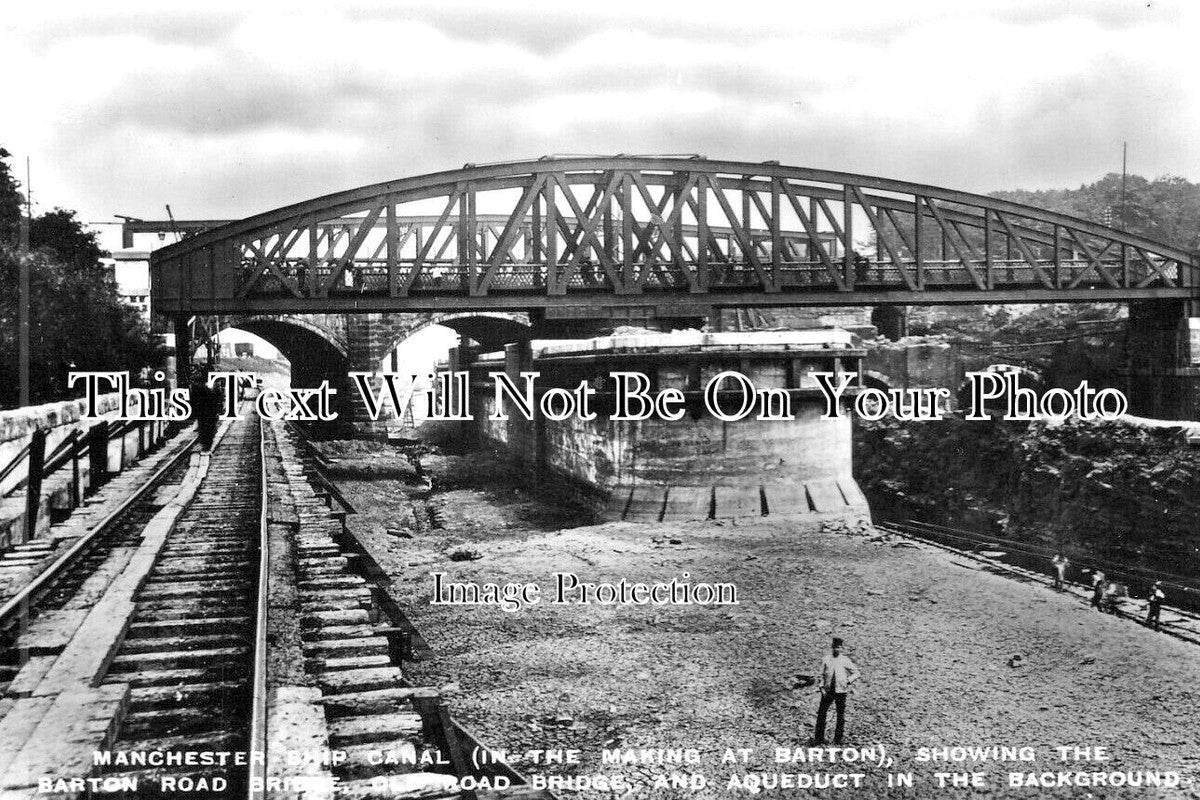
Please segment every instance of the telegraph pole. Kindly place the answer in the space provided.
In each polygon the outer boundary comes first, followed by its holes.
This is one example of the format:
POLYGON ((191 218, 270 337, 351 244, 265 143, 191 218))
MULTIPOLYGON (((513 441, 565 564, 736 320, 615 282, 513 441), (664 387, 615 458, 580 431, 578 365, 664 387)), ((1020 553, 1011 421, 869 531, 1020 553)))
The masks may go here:
POLYGON ((18 404, 21 408, 30 405, 30 266, 28 255, 31 220, 31 198, 30 161, 27 155, 26 212, 19 222, 18 261, 18 359, 19 381, 18 404))
POLYGON ((1126 198, 1127 176, 1127 141, 1123 141, 1122 162, 1121 201, 1120 223, 1122 232, 1126 229, 1127 225, 1126 220, 1126 198))

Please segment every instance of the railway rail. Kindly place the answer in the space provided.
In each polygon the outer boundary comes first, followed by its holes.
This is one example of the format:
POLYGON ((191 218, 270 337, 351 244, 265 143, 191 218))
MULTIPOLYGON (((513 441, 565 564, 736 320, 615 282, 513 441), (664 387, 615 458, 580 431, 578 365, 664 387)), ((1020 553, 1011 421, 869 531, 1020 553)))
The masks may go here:
POLYGON ((0 654, 11 665, 0 692, 0 799, 13 800, 46 793, 85 798, 95 791, 114 797, 283 798, 304 797, 553 798, 552 794, 523 787, 524 779, 504 764, 472 764, 477 740, 453 720, 435 688, 410 685, 401 666, 420 638, 388 595, 380 570, 344 526, 344 512, 296 430, 246 415, 223 426, 211 454, 192 453, 192 440, 160 464, 147 481, 0 608, 0 654))
MULTIPOLYGON (((133 596, 133 616, 103 677, 103 685, 129 686, 129 697, 111 753, 178 752, 245 753, 251 750, 251 715, 247 714, 255 695, 252 681, 260 614, 257 605, 261 556, 262 446, 258 419, 252 418, 231 424, 207 461, 204 477, 184 511, 165 534, 153 566, 133 596)), ((190 792, 232 796, 248 791, 250 758, 232 763, 105 769, 102 774, 139 787, 140 794, 190 792)))
POLYGON ((192 452, 192 441, 5 606, 6 657, 18 667, 0 703, 0 796, 16 798, 49 791, 78 797, 96 791, 116 796, 141 797, 172 795, 189 787, 216 786, 212 793, 200 788, 194 796, 233 796, 226 791, 245 784, 244 770, 231 765, 224 769, 165 764, 150 753, 193 753, 236 750, 246 737, 239 720, 247 687, 243 672, 252 650, 241 629, 255 614, 241 601, 254 581, 246 566, 258 560, 257 542, 246 538, 248 511, 257 517, 260 458, 248 445, 257 441, 256 420, 226 424, 213 454, 192 452))
MULTIPOLYGON (((877 522, 875 527, 885 533, 928 544, 970 560, 971 566, 1023 582, 1053 586, 1050 561, 1055 554, 1050 548, 967 530, 910 520, 905 522, 877 522)), ((1110 578, 1120 577, 1141 593, 1155 580, 1161 580, 1171 602, 1162 604, 1159 632, 1196 644, 1200 644, 1200 582, 1185 576, 1157 573, 1136 567, 1097 561, 1086 561, 1074 566, 1074 571, 1100 569, 1110 578)), ((1113 612, 1117 616, 1140 622, 1145 619, 1148 604, 1142 599, 1125 598, 1113 612)), ((1092 591, 1089 585, 1066 579, 1063 590, 1085 602, 1090 602, 1092 591)))
POLYGON ((179 485, 187 469, 187 460, 196 442, 195 437, 180 437, 149 457, 137 467, 129 469, 112 480, 84 506, 78 507, 68 520, 51 528, 51 535, 8 548, 0 562, 0 691, 5 688, 17 670, 9 659, 15 639, 28 626, 31 608, 54 609, 67 602, 113 550, 130 545, 137 537, 141 528, 161 506, 156 495, 159 490, 179 485))
MULTIPOLYGON (((555 800, 553 793, 529 788, 523 776, 503 763, 483 763, 474 757, 482 748, 476 737, 453 720, 437 688, 411 685, 401 666, 423 642, 387 591, 387 576, 343 523, 350 506, 321 471, 317 457, 296 427, 274 424, 269 432, 280 457, 270 479, 284 503, 273 518, 293 528, 288 561, 294 565, 291 575, 277 575, 282 585, 294 585, 299 636, 292 646, 302 659, 305 677, 321 691, 314 701, 323 710, 316 734, 344 759, 328 767, 342 796, 358 798, 402 798, 406 797, 555 800)), ((287 659, 287 646, 276 649, 276 659, 287 659)))

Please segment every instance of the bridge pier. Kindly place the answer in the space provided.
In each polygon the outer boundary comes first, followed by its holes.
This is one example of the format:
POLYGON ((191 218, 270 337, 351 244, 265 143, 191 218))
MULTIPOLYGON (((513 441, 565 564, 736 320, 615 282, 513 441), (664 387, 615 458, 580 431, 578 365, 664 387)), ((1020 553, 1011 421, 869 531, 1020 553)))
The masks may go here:
POLYGON ((1166 419, 1200 419, 1200 327, 1192 327, 1200 322, 1200 305, 1193 301, 1164 300, 1164 301, 1130 302, 1126 346, 1125 392, 1130 402, 1130 410, 1134 415, 1166 419))
MULTIPOLYGON (((727 333, 638 334, 548 345, 533 354, 528 343, 508 345, 503 356, 483 356, 472 367, 472 425, 483 443, 503 448, 534 477, 555 474, 605 498, 608 518, 645 521, 801 515, 811 513, 870 513, 853 477, 850 413, 824 419, 825 403, 813 373, 856 371, 864 352, 853 346, 850 333, 834 330, 727 333), (491 419, 497 401, 489 373, 503 371, 511 377, 531 368, 541 373, 534 395, 539 398, 550 388, 570 391, 585 381, 594 391, 590 420, 573 413, 558 421, 536 411, 531 420, 518 413, 510 401, 502 401, 508 419, 491 419), (704 387, 720 373, 732 370, 750 379, 756 388, 774 390, 776 419, 761 419, 755 410, 737 421, 718 419, 706 405, 704 387), (649 381, 649 392, 674 388, 683 394, 683 417, 669 421, 654 413, 642 420, 615 419, 614 370, 642 373, 649 381), (786 412, 779 407, 779 394, 787 397, 786 412)), ((720 384, 722 408, 735 410, 745 399, 732 382, 720 384)))
MULTIPOLYGON (((370 436, 384 436, 390 419, 370 420, 365 404, 358 398, 358 391, 348 377, 348 372, 378 372, 381 368, 381 361, 391 349, 395 333, 395 325, 385 315, 375 314, 346 315, 345 322, 347 357, 345 368, 338 377, 342 385, 337 388, 342 401, 338 405, 339 421, 352 427, 356 432, 370 436)), ((379 389, 383 382, 377 379, 372 382, 372 389, 379 389)), ((293 363, 293 376, 297 367, 293 363)))
MULTIPOLYGON (((537 473, 539 461, 539 428, 544 429, 544 418, 539 414, 530 422, 513 413, 505 423, 504 439, 512 455, 537 473)), ((505 345, 503 371, 515 385, 522 386, 520 373, 534 370, 532 346, 529 341, 505 345)))
POLYGON ((894 341, 908 336, 908 308, 904 306, 881 305, 874 308, 871 314, 871 321, 876 327, 880 335, 894 341))

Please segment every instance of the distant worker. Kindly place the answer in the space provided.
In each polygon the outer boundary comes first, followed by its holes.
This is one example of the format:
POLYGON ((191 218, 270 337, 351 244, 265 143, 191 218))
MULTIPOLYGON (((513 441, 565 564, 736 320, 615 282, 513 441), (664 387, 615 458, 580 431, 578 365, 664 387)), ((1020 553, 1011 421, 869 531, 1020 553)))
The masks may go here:
POLYGON ((1159 616, 1162 603, 1165 599, 1165 595, 1161 588, 1161 581, 1156 581, 1151 588, 1148 599, 1148 611, 1145 623, 1148 626, 1152 624, 1155 631, 1160 630, 1160 625, 1159 616))
POLYGON ((1124 585, 1114 581, 1106 581, 1101 606, 1101 610, 1107 613, 1113 614, 1117 614, 1121 603, 1121 599, 1124 594, 1125 589, 1124 585))
POLYGON ((1102 610, 1101 602, 1105 592, 1105 574, 1101 571, 1097 570, 1093 572, 1092 580, 1093 584, 1093 591, 1091 605, 1096 608, 1102 610))
POLYGON ((871 264, 870 259, 854 250, 852 250, 852 261, 854 266, 856 282, 863 283, 869 281, 869 272, 871 264))
POLYGON ((1060 552, 1053 557, 1052 562, 1055 572, 1055 577, 1054 588, 1059 591, 1063 590, 1066 569, 1069 564, 1069 560, 1060 552))
POLYGON ((859 671, 852 661, 842 653, 844 643, 840 637, 832 639, 831 654, 824 656, 821 664, 819 689, 820 699, 814 739, 814 744, 824 744, 827 713, 831 704, 836 706, 836 724, 833 742, 838 745, 843 744, 846 700, 850 685, 859 678, 859 671))
POLYGON ((202 452, 207 452, 211 450, 217 427, 218 420, 223 410, 223 400, 220 392, 207 384, 208 373, 207 369, 200 369, 190 388, 190 399, 193 411, 193 418, 197 423, 198 433, 202 452))

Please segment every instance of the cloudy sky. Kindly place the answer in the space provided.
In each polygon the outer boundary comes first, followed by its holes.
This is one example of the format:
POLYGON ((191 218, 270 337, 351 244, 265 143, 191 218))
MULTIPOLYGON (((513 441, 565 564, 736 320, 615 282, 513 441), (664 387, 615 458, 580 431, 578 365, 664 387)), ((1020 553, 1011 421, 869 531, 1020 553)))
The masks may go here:
POLYGON ((207 0, 179 10, 164 2, 10 3, 0 20, 0 73, 6 77, 0 139, 19 175, 32 158, 34 196, 42 208, 65 205, 98 222, 117 212, 159 219, 167 202, 179 218, 239 217, 341 189, 460 165, 564 153, 686 153, 864 172, 971 190, 1075 186, 1120 169, 1121 142, 1128 139, 1131 171, 1151 176, 1169 173, 1200 181, 1200 14, 1185 0, 1005 0, 997 2, 918 0, 765 3, 644 0, 390 3, 378 2, 260 3, 207 0))

